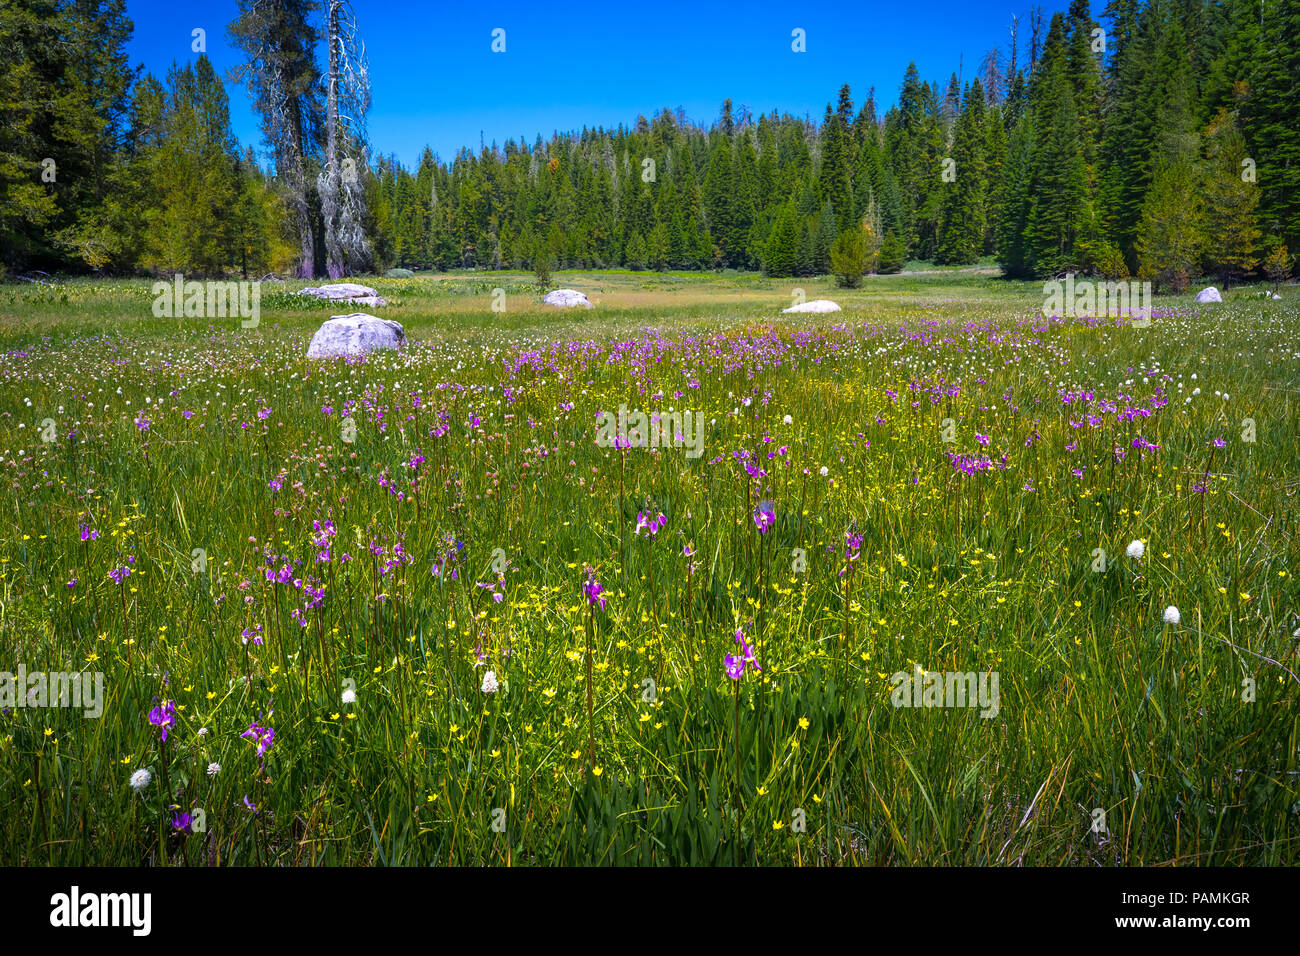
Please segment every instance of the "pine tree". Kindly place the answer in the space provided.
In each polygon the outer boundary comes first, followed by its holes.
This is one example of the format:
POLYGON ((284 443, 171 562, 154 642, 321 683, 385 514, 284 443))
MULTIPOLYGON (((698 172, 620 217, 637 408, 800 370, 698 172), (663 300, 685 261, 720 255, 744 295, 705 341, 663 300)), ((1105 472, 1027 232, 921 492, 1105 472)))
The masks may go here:
POLYGON ((645 242, 639 233, 634 233, 630 239, 624 252, 624 260, 629 269, 640 271, 646 269, 648 261, 645 242))
POLYGON ((996 251, 1002 213, 1000 186, 1009 155, 1009 147, 1002 107, 986 112, 984 136, 984 147, 986 188, 984 198, 984 219, 985 225, 981 253, 988 256, 996 251))
POLYGON ((148 228, 143 264, 154 270, 202 275, 222 275, 228 268, 243 266, 236 231, 241 190, 236 142, 230 126, 228 100, 220 80, 205 53, 200 55, 192 66, 174 67, 168 72, 165 101, 159 121, 161 132, 140 173, 149 176, 152 205, 146 217, 148 228))
POLYGON ((790 277, 796 275, 799 263, 800 226, 797 213, 793 203, 787 200, 781 207, 767 241, 764 252, 763 261, 765 275, 773 277, 790 277))
POLYGON ((734 267, 744 256, 743 250, 736 248, 732 220, 732 199, 731 148, 729 140, 720 135, 711 152, 703 190, 703 202, 709 231, 721 253, 723 264, 734 267))
POLYGON ((1086 166, 1091 169, 1097 162, 1101 122, 1102 86, 1099 61, 1100 49, 1094 52, 1095 41, 1092 34, 1098 25, 1091 17, 1088 0, 1071 0, 1066 22, 1068 34, 1066 57, 1066 70, 1071 83, 1071 93, 1077 112, 1077 129, 1086 166))
POLYGON ((839 114, 831 114, 822 129, 822 150, 819 174, 820 199, 832 205, 838 226, 837 232, 848 227, 854 220, 854 209, 849 161, 850 144, 848 131, 839 114))
POLYGON ((977 77, 966 89, 961 113, 955 125, 952 151, 955 173, 954 181, 946 185, 943 194, 943 209, 940 220, 936 261, 945 264, 972 264, 978 260, 983 250, 985 227, 985 197, 987 189, 983 127, 985 103, 983 87, 977 77))
POLYGON ((1071 90, 1065 46, 1064 19, 1059 13, 1052 18, 1041 58, 1034 75, 1030 96, 1038 139, 1031 180, 1032 199, 1025 236, 1025 256, 1028 266, 1037 275, 1049 275, 1078 266, 1080 259, 1077 243, 1092 237, 1093 227, 1086 166, 1078 129, 1078 115, 1071 90))
POLYGON ((831 271, 831 249, 840 234, 831 202, 827 201, 819 212, 813 236, 813 246, 811 260, 811 275, 825 275, 831 271))
POLYGON ((1027 232, 1033 201, 1031 189, 1034 166, 1035 138, 1031 116, 1023 115, 1012 130, 1008 145, 1008 157, 997 188, 999 210, 997 240, 997 255, 1004 274, 1013 278, 1023 278, 1032 274, 1032 263, 1027 246, 1027 232))
POLYGON ((889 274, 898 273, 906 262, 906 241, 896 233, 890 233, 885 237, 880 250, 878 271, 882 274, 889 274))
POLYGON ((1243 111, 1250 148, 1257 164, 1258 181, 1262 189, 1261 213, 1263 222, 1293 247, 1300 243, 1300 2, 1296 0, 1277 0, 1265 5, 1258 54, 1249 77, 1250 96, 1243 111))
POLYGON ((1294 260, 1285 244, 1275 242, 1263 260, 1262 267, 1265 275, 1273 286, 1275 293, 1279 284, 1287 278, 1294 264, 1294 260))
POLYGON ((1205 210, 1204 253, 1207 270, 1220 274, 1225 287, 1231 278, 1253 270, 1258 264, 1262 232, 1256 223, 1260 192, 1256 183, 1244 178, 1241 164, 1246 155, 1245 143, 1233 114, 1222 108, 1205 131, 1207 154, 1201 178, 1204 184, 1205 210))
POLYGON ((861 279, 867 265, 867 239, 862 229, 855 228, 841 232, 832 246, 830 254, 831 270, 836 277, 838 285, 848 288, 857 288, 861 283, 861 279))
POLYGON ((1203 209, 1200 197, 1200 185, 1192 163, 1182 158, 1172 158, 1159 167, 1143 205, 1136 247, 1140 276, 1175 292, 1182 292, 1195 272, 1203 250, 1203 209))
POLYGON ((140 210, 121 207, 125 195, 113 190, 128 184, 119 147, 130 103, 129 88, 133 76, 124 47, 132 31, 123 0, 48 0, 44 2, 9 2, 0 7, 0 263, 57 268, 76 260, 98 267, 133 257, 121 254, 119 228, 130 230, 140 210))
POLYGON ((1143 200, 1151 182, 1151 119, 1159 94, 1158 86, 1160 79, 1152 67, 1160 23, 1158 12, 1150 7, 1139 9, 1138 0, 1113 0, 1106 10, 1111 22, 1108 43, 1112 56, 1109 72, 1110 102, 1104 116, 1104 126, 1099 159, 1100 233, 1117 244, 1130 262, 1135 261, 1134 245, 1143 200))

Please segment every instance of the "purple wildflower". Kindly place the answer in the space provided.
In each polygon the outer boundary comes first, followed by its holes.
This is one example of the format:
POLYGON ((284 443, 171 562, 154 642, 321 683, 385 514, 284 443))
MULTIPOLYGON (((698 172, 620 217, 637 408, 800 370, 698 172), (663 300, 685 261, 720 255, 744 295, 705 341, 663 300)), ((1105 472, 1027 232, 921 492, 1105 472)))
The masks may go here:
POLYGON ((251 738, 257 742, 257 756, 262 757, 273 747, 274 737, 274 730, 268 727, 261 727, 255 721, 250 724, 250 728, 239 736, 243 738, 251 738))
POLYGON ((598 602, 603 611, 606 607, 606 600, 603 596, 604 589, 596 579, 594 569, 588 566, 586 580, 583 585, 583 591, 588 601, 589 605, 595 606, 598 602))
POLYGON ((164 699, 161 705, 151 710, 148 719, 149 723, 160 728, 162 743, 168 739, 168 728, 174 724, 176 716, 174 701, 164 699))

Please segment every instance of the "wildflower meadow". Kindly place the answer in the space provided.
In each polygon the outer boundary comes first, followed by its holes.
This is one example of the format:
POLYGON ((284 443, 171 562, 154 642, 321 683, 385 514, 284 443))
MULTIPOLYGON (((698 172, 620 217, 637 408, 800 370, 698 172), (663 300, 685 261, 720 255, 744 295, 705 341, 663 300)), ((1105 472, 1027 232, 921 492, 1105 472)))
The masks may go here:
POLYGON ((830 315, 787 315, 789 280, 611 272, 564 275, 596 305, 579 313, 549 309, 526 273, 373 279, 407 344, 355 358, 307 360, 306 343, 331 308, 264 286, 258 322, 155 314, 147 280, 86 280, 0 289, 0 803, 0 859, 26 865, 1278 865, 1300 860, 1300 622, 1296 591, 1300 316, 1293 290, 1266 302, 1242 292, 1210 306, 1158 295, 1149 321, 1043 314, 1039 285, 963 273, 868 278, 830 315))

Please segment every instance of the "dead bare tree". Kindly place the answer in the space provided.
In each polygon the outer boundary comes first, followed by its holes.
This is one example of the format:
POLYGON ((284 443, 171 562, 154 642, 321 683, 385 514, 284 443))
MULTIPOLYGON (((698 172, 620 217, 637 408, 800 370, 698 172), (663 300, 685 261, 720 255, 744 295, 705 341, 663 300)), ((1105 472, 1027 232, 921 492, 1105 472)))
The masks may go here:
POLYGON ((1011 18, 1009 48, 1009 61, 1005 75, 1005 87, 1006 91, 1011 91, 1018 69, 1019 37, 1019 30, 1020 16, 1013 14, 1011 18))
POLYGON ((1044 14, 1041 6, 1032 6, 1030 12, 1030 70, 1036 64, 1041 50, 1041 45, 1044 22, 1044 14))
POLYGON ((990 105, 995 105, 1001 101, 1003 93, 1002 50, 995 46, 986 53, 981 63, 980 71, 982 82, 985 88, 986 102, 990 105))
POLYGON ((370 104, 368 69, 363 46, 359 41, 354 10, 346 0, 328 0, 327 25, 328 58, 325 163, 317 182, 325 233, 327 272, 332 279, 367 269, 373 260, 364 227, 365 207, 363 177, 368 162, 364 120, 370 104))

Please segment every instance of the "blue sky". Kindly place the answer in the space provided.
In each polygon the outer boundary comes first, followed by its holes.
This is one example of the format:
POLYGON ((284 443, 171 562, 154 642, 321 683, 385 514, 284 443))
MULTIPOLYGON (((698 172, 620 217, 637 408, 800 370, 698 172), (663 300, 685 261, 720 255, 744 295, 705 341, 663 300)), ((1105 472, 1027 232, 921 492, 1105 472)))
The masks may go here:
MULTIPOLYGON (((872 85, 881 112, 894 102, 907 62, 915 60, 923 79, 944 80, 961 64, 968 80, 992 46, 1007 44, 1012 13, 1022 14, 1022 50, 1028 46, 1027 0, 913 0, 909 2, 748 2, 609 0, 602 2, 435 3, 430 0, 353 0, 370 63, 373 102, 368 125, 373 148, 412 166, 427 143, 446 161, 461 147, 522 138, 530 143, 553 132, 633 123, 638 115, 681 106, 691 120, 712 122, 726 96, 757 114, 775 109, 818 117, 847 81, 859 106, 872 85), (806 53, 793 53, 791 33, 798 27, 806 32, 806 53), (493 29, 505 29, 506 52, 491 52, 493 29)), ((172 62, 193 59, 191 30, 206 29, 207 53, 223 76, 239 61, 224 32, 238 11, 236 1, 128 0, 127 9, 136 29, 128 50, 133 62, 162 77, 172 62)), ((261 149, 259 124, 244 90, 228 83, 233 125, 242 145, 261 149)), ((1047 16, 1068 6, 1068 0, 1043 3, 1047 16)))

